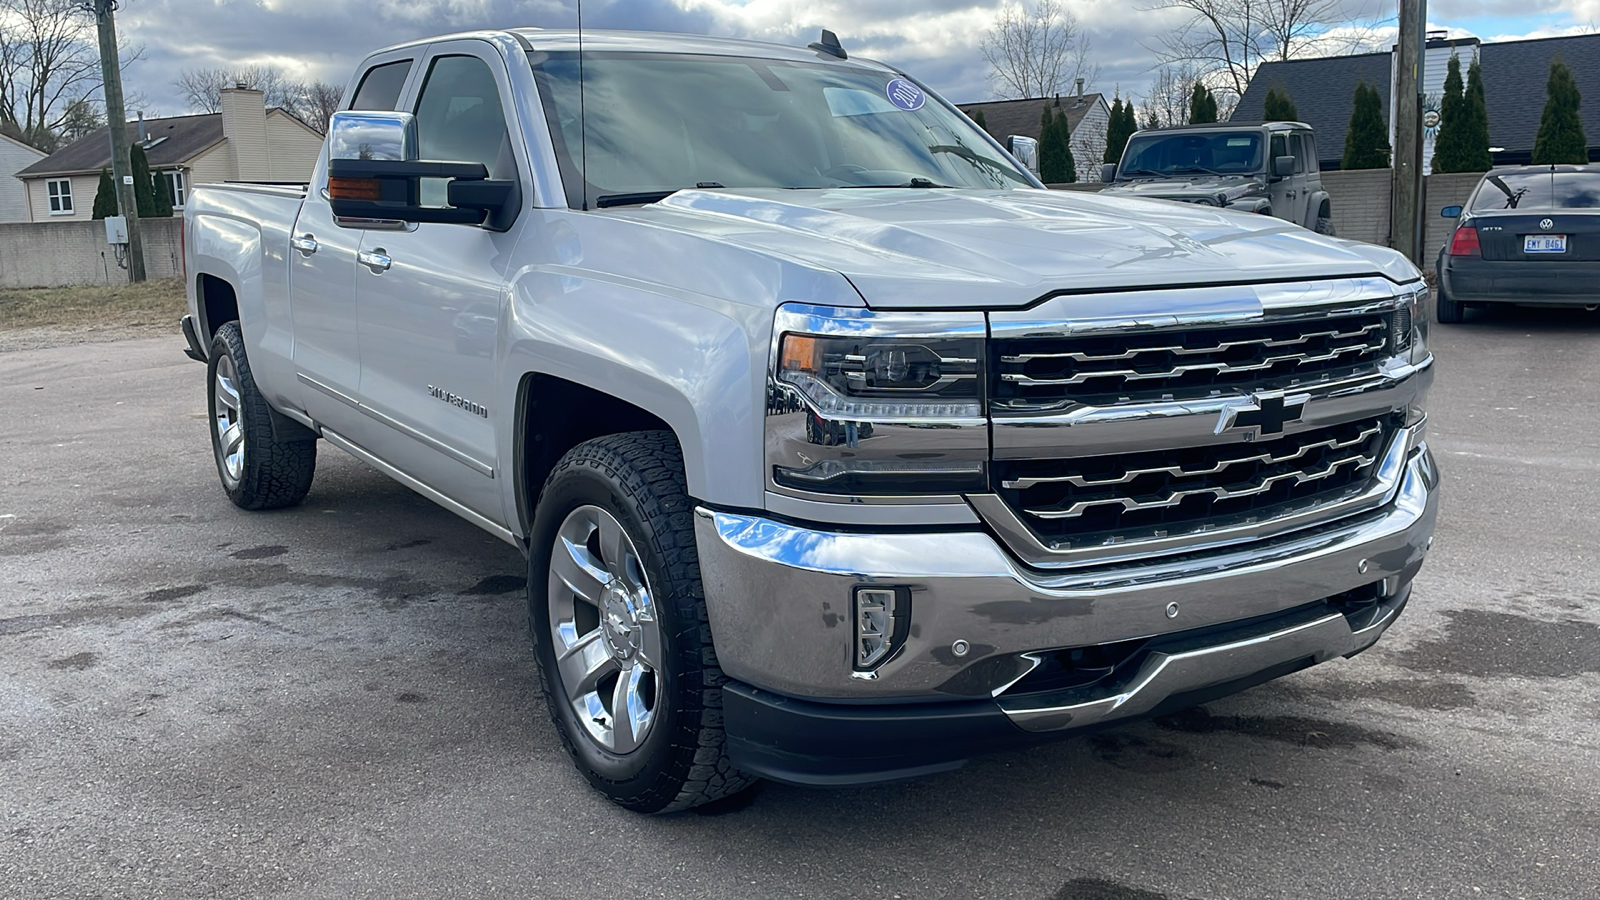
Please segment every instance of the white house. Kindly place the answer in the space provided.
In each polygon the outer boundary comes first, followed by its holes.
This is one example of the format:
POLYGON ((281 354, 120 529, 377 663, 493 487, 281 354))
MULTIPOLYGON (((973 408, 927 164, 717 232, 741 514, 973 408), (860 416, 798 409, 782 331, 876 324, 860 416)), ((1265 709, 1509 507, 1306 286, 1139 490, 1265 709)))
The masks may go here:
POLYGON ((30 221, 26 189, 23 182, 15 177, 19 171, 45 158, 45 153, 10 137, 0 134, 0 224, 30 221))

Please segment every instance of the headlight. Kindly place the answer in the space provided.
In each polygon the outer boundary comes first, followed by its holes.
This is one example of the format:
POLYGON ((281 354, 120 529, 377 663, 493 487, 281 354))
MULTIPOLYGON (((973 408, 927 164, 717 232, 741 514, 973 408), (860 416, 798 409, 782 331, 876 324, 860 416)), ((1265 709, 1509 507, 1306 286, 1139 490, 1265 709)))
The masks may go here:
POLYGON ((987 489, 988 438, 985 411, 984 319, 981 313, 876 313, 864 310, 788 306, 778 312, 767 403, 766 444, 770 489, 803 497, 851 502, 890 502, 909 495, 950 495, 987 489))
POLYGON ((831 417, 889 419, 937 419, 981 417, 981 363, 983 346, 980 340, 913 341, 890 338, 828 337, 792 334, 783 336, 777 379, 798 388, 818 412, 831 417))
POLYGON ((1405 355, 1408 362, 1414 365, 1426 359, 1429 353, 1427 344, 1428 328, 1428 309, 1430 292, 1424 282, 1418 282, 1405 296, 1406 302, 1401 304, 1391 315, 1390 336, 1393 356, 1405 355))

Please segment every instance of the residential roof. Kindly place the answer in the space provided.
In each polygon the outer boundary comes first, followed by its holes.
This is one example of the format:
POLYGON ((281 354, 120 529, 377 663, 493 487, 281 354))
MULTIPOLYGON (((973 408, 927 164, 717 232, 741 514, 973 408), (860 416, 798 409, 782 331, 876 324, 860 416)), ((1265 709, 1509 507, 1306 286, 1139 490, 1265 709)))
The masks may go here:
POLYGON ((1230 119, 1259 121, 1264 118, 1265 95, 1274 87, 1287 92, 1295 104, 1299 119, 1313 128, 1316 133, 1319 159, 1329 161, 1341 159, 1352 109, 1355 86, 1364 80, 1378 89, 1382 116, 1387 120, 1390 101, 1391 69, 1390 52, 1307 59, 1264 63, 1260 66, 1230 119))
POLYGON ((1104 102, 1101 93, 1085 93, 1081 99, 1075 94, 1043 98, 1033 98, 962 104, 957 106, 971 118, 979 112, 983 113, 986 131, 1002 140, 1007 136, 1016 135, 1039 138, 1042 113, 1047 104, 1058 106, 1058 111, 1066 113, 1070 131, 1075 131, 1088 112, 1098 102, 1104 102))
MULTIPOLYGON (((176 117, 147 119, 144 124, 149 143, 145 151, 151 168, 182 166, 200 153, 223 139, 222 114, 217 113, 176 117)), ((109 128, 101 127, 17 173, 18 178, 52 175, 96 173, 111 166, 109 128)), ((138 141, 138 122, 131 122, 126 125, 130 143, 138 141)))
MULTIPOLYGON (((1551 59, 1560 57, 1570 69, 1584 99, 1580 113, 1593 152, 1600 149, 1600 34, 1479 44, 1478 53, 1483 72, 1486 104, 1489 117, 1491 146, 1505 150, 1496 154, 1496 162, 1525 162, 1533 147, 1542 113, 1551 59)), ((1266 94, 1273 86, 1291 95, 1301 119, 1315 127, 1320 157, 1326 163, 1340 159, 1352 109, 1355 84, 1364 79, 1378 88, 1384 120, 1388 120, 1391 88, 1391 53, 1380 53, 1262 63, 1233 114, 1237 119, 1261 119, 1266 94)), ((1430 47, 1468 42, 1429 42, 1430 47)))
POLYGON ((1579 35, 1565 37, 1483 44, 1480 49, 1480 61, 1484 74, 1485 101, 1489 117, 1491 147, 1531 152, 1542 115, 1551 60, 1559 56, 1571 71, 1581 94, 1580 116, 1591 148, 1600 147, 1600 35, 1579 35))

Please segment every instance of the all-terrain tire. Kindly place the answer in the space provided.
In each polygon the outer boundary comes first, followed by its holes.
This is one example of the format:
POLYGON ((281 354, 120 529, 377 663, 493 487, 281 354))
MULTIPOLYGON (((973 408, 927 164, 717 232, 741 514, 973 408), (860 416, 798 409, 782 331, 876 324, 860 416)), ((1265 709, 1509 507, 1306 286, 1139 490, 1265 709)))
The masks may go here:
POLYGON ((1314 229, 1316 233, 1328 236, 1336 236, 1335 228, 1332 219, 1328 217, 1319 216, 1316 221, 1314 229))
POLYGON ((759 781, 734 767, 727 754, 722 712, 724 677, 713 647, 695 542, 693 505, 687 494, 681 450, 671 432, 657 431, 608 435, 576 446, 559 461, 543 486, 531 531, 528 587, 529 623, 549 714, 571 758, 590 784, 613 802, 633 811, 651 814, 675 812, 738 794, 759 781), (552 624, 550 590, 552 558, 563 522, 585 507, 602 509, 618 522, 635 548, 651 593, 663 646, 653 725, 636 750, 620 755, 607 749, 580 723, 561 676, 552 624))
POLYGON ((1436 318, 1439 323, 1446 324, 1459 324, 1465 321, 1466 306, 1448 297, 1442 286, 1437 290, 1435 301, 1436 318))
POLYGON ((269 406, 255 385, 238 321, 230 321, 219 327, 212 341, 207 369, 210 430, 215 461, 228 498, 237 506, 249 510, 274 509, 296 505, 307 495, 315 473, 317 442, 313 439, 279 441, 274 437, 269 406), (219 380, 219 369, 227 376, 219 380))

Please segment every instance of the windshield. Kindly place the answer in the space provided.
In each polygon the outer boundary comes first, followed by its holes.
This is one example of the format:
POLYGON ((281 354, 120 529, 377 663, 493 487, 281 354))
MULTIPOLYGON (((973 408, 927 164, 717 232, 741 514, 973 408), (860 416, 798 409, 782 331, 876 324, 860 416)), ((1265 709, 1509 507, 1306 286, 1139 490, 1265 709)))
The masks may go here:
POLYGON ((1473 212, 1509 209, 1527 210, 1582 209, 1600 208, 1600 172, 1519 171, 1500 173, 1489 173, 1472 199, 1471 208, 1473 212))
POLYGON ((750 58, 626 52, 589 52, 582 59, 586 93, 580 106, 576 53, 530 54, 572 207, 649 202, 665 192, 689 188, 956 187, 998 189, 1035 186, 1034 181, 955 110, 894 73, 861 67, 750 58), (587 146, 582 146, 582 115, 587 117, 587 146), (579 168, 586 159, 587 191, 579 168))
POLYGON ((1253 174, 1263 170, 1262 134, 1254 131, 1237 133, 1219 132, 1139 135, 1132 138, 1128 143, 1121 162, 1119 177, 1160 176, 1164 177, 1188 174, 1253 174))

